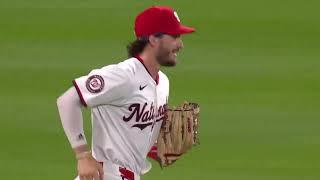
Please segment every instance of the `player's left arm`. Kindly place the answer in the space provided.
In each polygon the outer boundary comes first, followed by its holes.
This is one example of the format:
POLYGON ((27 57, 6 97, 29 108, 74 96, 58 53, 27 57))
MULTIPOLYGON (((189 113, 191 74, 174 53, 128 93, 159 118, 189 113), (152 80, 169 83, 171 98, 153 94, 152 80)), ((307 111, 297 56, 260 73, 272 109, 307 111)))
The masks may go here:
MULTIPOLYGON (((147 157, 148 157, 160 163, 160 159, 158 155, 158 150, 156 138, 154 144, 151 148, 147 155, 147 157)), ((169 82, 170 82, 168 78, 164 73, 163 75, 165 76, 161 76, 165 79, 164 83, 165 81, 165 86, 164 86, 167 96, 166 94, 166 98, 165 103, 166 101, 165 108, 169 107, 168 106, 169 96, 170 89, 169 82)), ((167 116, 167 109, 163 119, 162 123, 166 120, 167 116)))
POLYGON ((159 162, 159 158, 157 154, 157 147, 156 142, 151 148, 147 155, 148 157, 154 160, 159 162))

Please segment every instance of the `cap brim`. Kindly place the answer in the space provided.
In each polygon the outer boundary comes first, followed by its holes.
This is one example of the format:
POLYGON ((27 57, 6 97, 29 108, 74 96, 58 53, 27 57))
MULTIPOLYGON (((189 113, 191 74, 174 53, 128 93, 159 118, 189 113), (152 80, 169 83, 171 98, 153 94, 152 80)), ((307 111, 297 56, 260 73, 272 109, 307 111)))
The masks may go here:
POLYGON ((180 25, 179 28, 175 29, 175 30, 170 32, 166 32, 166 34, 174 35, 178 35, 187 34, 195 32, 195 28, 190 27, 182 25, 180 25))
POLYGON ((179 33, 177 34, 187 34, 195 32, 195 28, 182 25, 180 25, 179 33))

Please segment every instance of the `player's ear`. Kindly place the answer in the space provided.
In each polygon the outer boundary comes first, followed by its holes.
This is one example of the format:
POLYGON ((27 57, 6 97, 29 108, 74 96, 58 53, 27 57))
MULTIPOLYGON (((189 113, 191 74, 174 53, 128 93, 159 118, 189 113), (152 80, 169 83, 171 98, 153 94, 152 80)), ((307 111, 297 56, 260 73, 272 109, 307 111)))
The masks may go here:
POLYGON ((154 35, 150 35, 149 38, 149 42, 152 47, 154 46, 158 46, 157 45, 159 42, 159 38, 155 37, 154 35))

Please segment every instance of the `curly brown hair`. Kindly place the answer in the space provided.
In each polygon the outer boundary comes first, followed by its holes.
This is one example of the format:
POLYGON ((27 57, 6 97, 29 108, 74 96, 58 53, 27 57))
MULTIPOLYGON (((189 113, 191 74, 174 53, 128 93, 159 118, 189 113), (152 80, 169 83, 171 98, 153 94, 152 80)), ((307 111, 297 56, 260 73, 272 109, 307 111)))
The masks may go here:
POLYGON ((148 43, 149 42, 148 38, 139 38, 135 40, 136 41, 131 42, 127 45, 127 49, 128 57, 130 58, 135 56, 139 54, 143 51, 145 47, 148 43))
MULTIPOLYGON (((136 41, 131 42, 127 45, 127 49, 128 57, 130 58, 135 56, 143 52, 143 51, 145 47, 149 42, 149 37, 140 37, 135 40, 136 41)), ((158 33, 154 34, 155 37, 160 38, 165 34, 163 33, 158 33)))

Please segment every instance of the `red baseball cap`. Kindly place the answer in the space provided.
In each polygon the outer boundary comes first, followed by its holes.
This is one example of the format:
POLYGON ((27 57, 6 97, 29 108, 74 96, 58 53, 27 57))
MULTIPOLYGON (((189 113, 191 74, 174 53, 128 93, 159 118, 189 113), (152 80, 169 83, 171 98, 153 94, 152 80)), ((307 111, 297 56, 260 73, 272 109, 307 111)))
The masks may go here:
POLYGON ((180 20, 177 14, 171 7, 165 6, 153 6, 146 9, 137 16, 135 20, 135 33, 136 37, 145 37, 154 34, 158 33, 162 33, 172 35, 177 35, 191 33, 195 31, 195 29, 191 27, 185 26, 180 23, 180 20))

